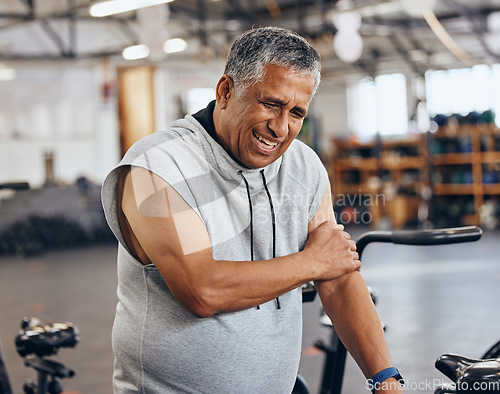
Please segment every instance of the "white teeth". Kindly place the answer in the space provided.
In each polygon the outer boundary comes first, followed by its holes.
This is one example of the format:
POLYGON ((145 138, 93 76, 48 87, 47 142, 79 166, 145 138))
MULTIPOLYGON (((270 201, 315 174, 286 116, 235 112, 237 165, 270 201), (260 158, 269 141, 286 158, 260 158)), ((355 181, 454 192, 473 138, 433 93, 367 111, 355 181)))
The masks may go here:
POLYGON ((273 148, 278 144, 277 142, 273 142, 266 139, 254 133, 253 134, 257 139, 265 144, 270 147, 273 148))

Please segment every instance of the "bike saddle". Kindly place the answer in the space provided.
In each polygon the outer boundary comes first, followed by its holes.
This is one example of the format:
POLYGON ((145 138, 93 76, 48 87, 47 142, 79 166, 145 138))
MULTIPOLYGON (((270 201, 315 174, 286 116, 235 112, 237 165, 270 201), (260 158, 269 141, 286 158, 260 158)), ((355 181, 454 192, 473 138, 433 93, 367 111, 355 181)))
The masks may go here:
POLYGON ((453 388, 457 391, 443 391, 441 392, 471 393, 496 394, 500 393, 500 359, 488 359, 484 360, 468 358, 463 356, 452 354, 445 354, 437 359, 436 364, 436 368, 448 377, 453 381, 453 388))
POLYGON ((67 322, 61 323, 45 323, 36 318, 30 317, 25 317, 21 323, 22 330, 17 335, 15 341, 17 350, 20 356, 24 357, 30 354, 34 354, 39 357, 51 355, 56 353, 60 347, 74 347, 79 341, 79 329, 71 323, 67 322))
POLYGON ((436 360, 435 367, 446 376, 456 383, 466 368, 474 364, 483 361, 478 359, 468 358, 464 356, 453 354, 446 354, 441 356, 436 360))

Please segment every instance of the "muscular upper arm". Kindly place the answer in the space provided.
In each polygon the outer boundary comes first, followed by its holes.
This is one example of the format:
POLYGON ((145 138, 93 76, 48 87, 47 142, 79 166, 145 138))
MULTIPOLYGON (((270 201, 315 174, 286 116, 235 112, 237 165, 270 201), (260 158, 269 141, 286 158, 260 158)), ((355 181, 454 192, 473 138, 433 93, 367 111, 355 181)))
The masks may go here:
POLYGON ((211 257, 210 241, 206 228, 198 215, 166 181, 147 170, 138 167, 123 169, 120 179, 120 194, 119 202, 121 206, 121 227, 129 248, 143 264, 153 263, 158 269, 172 292, 180 302, 189 304, 189 298, 193 296, 190 292, 191 286, 195 287, 197 282, 197 275, 203 272, 203 266, 211 257))
POLYGON ((210 241, 205 226, 197 214, 168 183, 158 176, 142 168, 136 167, 128 170, 124 175, 122 199, 121 203, 122 211, 129 224, 134 235, 150 260, 155 264, 161 264, 164 256, 183 256, 202 251, 210 248, 210 241))

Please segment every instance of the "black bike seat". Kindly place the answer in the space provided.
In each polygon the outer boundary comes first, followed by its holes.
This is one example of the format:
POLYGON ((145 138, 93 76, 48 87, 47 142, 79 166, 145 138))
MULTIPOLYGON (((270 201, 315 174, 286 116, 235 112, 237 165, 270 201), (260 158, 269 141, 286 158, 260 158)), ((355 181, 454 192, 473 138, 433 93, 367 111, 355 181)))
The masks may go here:
POLYGON ((500 393, 500 359, 476 359, 454 354, 445 354, 437 359, 436 364, 436 368, 452 380, 457 391, 436 391, 442 393, 486 393, 496 394, 500 393))
POLYGON ((470 366, 484 360, 469 358, 464 356, 453 354, 446 354, 441 356, 436 360, 435 367, 446 376, 451 379, 455 384, 459 378, 460 378, 464 370, 470 366))

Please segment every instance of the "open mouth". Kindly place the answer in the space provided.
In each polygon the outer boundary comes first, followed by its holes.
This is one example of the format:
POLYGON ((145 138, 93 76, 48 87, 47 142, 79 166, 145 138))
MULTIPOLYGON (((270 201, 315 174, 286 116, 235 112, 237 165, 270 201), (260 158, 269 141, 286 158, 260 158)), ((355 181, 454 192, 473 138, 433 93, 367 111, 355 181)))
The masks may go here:
POLYGON ((278 142, 273 142, 259 135, 254 132, 252 132, 254 138, 258 145, 267 150, 274 149, 278 144, 278 142))

